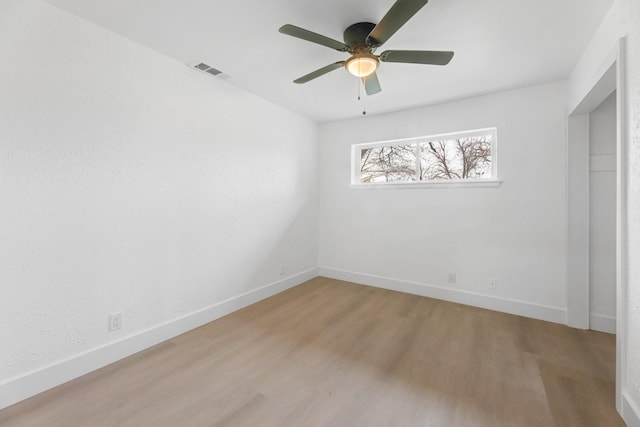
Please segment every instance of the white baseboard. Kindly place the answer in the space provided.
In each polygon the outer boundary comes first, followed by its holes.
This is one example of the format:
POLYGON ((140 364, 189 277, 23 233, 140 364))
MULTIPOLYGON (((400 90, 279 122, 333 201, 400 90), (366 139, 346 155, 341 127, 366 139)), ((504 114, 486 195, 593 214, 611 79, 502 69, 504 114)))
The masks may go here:
POLYGON ((321 276, 392 290, 443 300, 502 312, 566 325, 566 310, 562 308, 532 304, 527 302, 520 301, 455 289, 439 287, 415 282, 401 280, 385 277, 330 268, 320 267, 318 272, 321 276))
POLYGON ((318 276, 318 270, 314 268, 220 302, 206 308, 112 342, 84 353, 35 371, 23 375, 0 384, 0 409, 4 408, 124 358, 210 322, 245 307, 312 279, 318 276))
POLYGON ((622 407, 622 411, 623 419, 628 427, 640 427, 640 407, 625 393, 623 393, 622 398, 623 402, 622 407))
POLYGON ((590 320, 589 329, 593 330, 612 334, 616 334, 616 321, 615 317, 608 316, 596 314, 590 314, 590 320))

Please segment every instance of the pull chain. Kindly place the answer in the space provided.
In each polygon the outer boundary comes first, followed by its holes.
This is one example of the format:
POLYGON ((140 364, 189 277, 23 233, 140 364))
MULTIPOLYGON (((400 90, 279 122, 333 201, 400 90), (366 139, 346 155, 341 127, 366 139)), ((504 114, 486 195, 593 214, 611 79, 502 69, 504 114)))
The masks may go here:
MULTIPOLYGON (((363 110, 362 115, 365 116, 367 114, 366 109, 366 103, 364 99, 363 100, 363 110)), ((366 85, 366 78, 368 77, 363 77, 362 82, 363 85, 366 85)), ((360 88, 360 83, 359 86, 360 88)))
POLYGON ((367 113, 366 112, 366 106, 365 101, 361 96, 361 81, 363 85, 366 84, 366 76, 362 78, 357 79, 357 100, 360 101, 362 100, 363 104, 363 110, 362 114, 364 117, 367 113))

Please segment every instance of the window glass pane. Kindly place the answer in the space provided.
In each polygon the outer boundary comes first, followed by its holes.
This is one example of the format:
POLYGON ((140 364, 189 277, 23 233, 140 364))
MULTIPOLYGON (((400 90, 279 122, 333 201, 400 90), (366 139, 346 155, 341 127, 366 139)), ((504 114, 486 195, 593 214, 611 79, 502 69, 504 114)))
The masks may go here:
POLYGON ((399 145, 385 146, 361 149, 360 174, 362 183, 397 182, 416 181, 416 144, 399 145))
POLYGON ((433 140, 420 144, 419 150, 420 154, 420 180, 483 179, 491 178, 492 138, 491 134, 462 137, 453 139, 433 140))

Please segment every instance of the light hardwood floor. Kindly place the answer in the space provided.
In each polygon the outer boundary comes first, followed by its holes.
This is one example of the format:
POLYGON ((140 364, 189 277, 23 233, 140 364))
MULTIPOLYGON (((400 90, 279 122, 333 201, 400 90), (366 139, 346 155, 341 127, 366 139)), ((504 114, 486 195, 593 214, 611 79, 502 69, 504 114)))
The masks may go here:
POLYGON ((0 412, 0 426, 139 426, 324 426, 551 427, 612 427, 625 426, 614 409, 615 337, 607 334, 571 329, 564 326, 406 294, 322 278, 318 278, 4 410, 0 412))

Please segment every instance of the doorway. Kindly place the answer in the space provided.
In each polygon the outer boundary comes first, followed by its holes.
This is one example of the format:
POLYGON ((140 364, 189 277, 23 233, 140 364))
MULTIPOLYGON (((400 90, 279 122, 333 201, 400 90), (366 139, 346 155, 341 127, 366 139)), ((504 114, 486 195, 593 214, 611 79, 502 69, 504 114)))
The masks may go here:
MULTIPOLYGON (((601 68, 602 72, 592 80, 591 89, 569 115, 568 124, 568 243, 567 247, 568 273, 567 322, 569 326, 584 329, 595 327, 614 329, 616 334, 616 408, 622 413, 623 400, 622 391, 626 386, 623 374, 626 370, 626 320, 623 309, 627 302, 627 277, 626 182, 626 130, 624 57, 625 39, 621 38, 601 68), (597 142, 591 142, 590 132, 600 132, 590 129, 590 118, 598 120, 598 108, 611 109, 611 96, 615 97, 615 198, 615 313, 613 319, 598 315, 596 308, 600 309, 607 303, 591 301, 599 298, 598 293, 605 288, 592 289, 590 282, 598 267, 592 267, 591 262, 600 255, 590 246, 590 238, 596 238, 592 233, 590 216, 603 213, 591 211, 590 197, 600 197, 590 191, 591 165, 591 145, 596 143, 594 150, 600 149, 597 142)), ((608 160, 594 159, 594 163, 612 161, 609 155, 608 160)), ((611 203, 611 189, 604 190, 611 203)), ((610 163, 608 167, 599 165, 612 173, 610 163)))
POLYGON ((589 114, 589 309, 589 329, 615 334, 616 329, 616 120, 616 90, 589 114))

